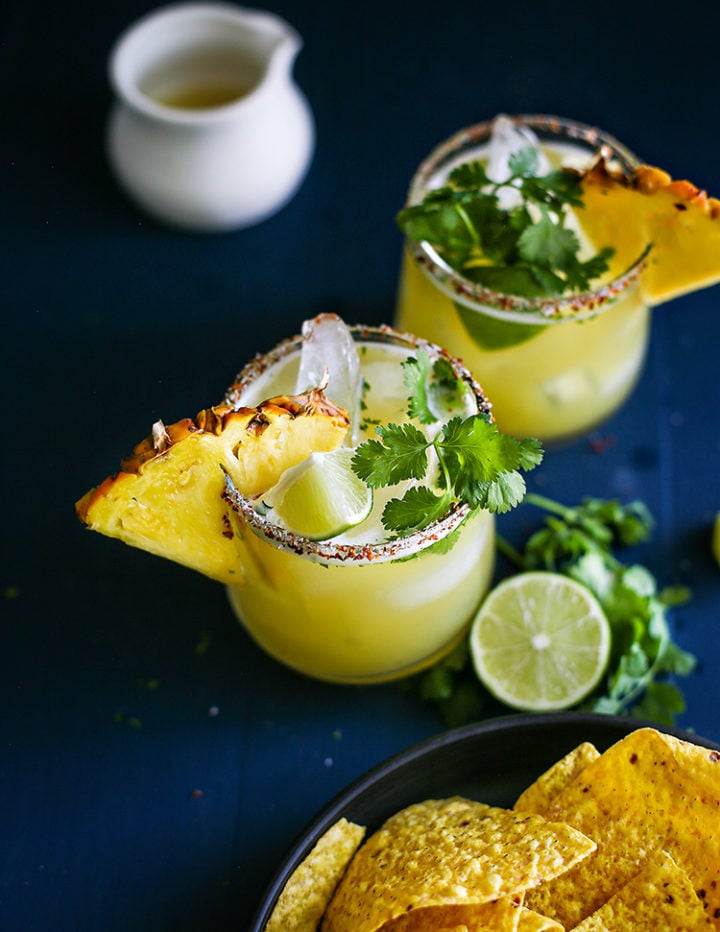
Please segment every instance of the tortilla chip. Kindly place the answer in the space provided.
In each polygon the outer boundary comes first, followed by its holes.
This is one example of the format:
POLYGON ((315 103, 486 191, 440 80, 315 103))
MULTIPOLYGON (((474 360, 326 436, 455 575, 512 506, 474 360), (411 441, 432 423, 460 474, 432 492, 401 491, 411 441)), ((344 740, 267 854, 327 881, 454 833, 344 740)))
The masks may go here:
POLYGON ((619 929, 631 932, 661 932, 665 930, 681 930, 685 932, 696 930, 710 930, 712 924, 686 872, 667 854, 663 852, 648 864, 601 907, 576 927, 576 932, 611 932, 619 929))
POLYGON ((522 896, 517 897, 507 897, 481 904, 466 904, 458 905, 422 907, 403 914, 382 925, 381 932, 437 932, 464 929, 468 932, 517 932, 522 896))
POLYGON ((564 932, 564 928, 561 924, 526 907, 523 907, 520 912, 518 927, 518 932, 564 932))
POLYGON ((347 866, 364 837, 365 828, 342 818, 323 834, 307 856, 292 873, 281 894, 265 927, 265 932, 315 932, 330 899, 347 866))
POLYGON ((691 773, 695 782, 705 790, 715 795, 720 791, 720 751, 700 746, 665 733, 661 733, 662 738, 672 750, 677 762, 691 773))
POLYGON ((438 930, 436 926, 436 932, 470 932, 467 926, 463 925, 459 925, 461 926, 445 927, 439 929, 438 930))
POLYGON ((551 823, 539 816, 497 808, 458 797, 445 800, 430 800, 410 806, 393 816, 359 850, 351 862, 325 914, 322 932, 375 932, 390 920, 411 910, 424 907, 482 903, 517 894, 549 880, 570 868, 595 849, 595 843, 568 825, 551 823))
POLYGON ((550 819, 566 821, 597 842, 597 850, 568 873, 528 893, 526 905, 557 920, 571 928, 597 910, 639 871, 643 861, 655 852, 667 851, 685 871, 701 897, 713 927, 720 930, 720 787, 720 766, 713 784, 711 762, 706 755, 699 755, 706 763, 695 780, 694 755, 676 756, 677 748, 654 729, 642 727, 621 740, 586 767, 554 800, 545 816, 550 819))
POLYGON ((515 811, 526 811, 542 814, 547 811, 553 799, 590 763, 597 759, 601 755, 591 742, 583 742, 547 770, 521 794, 514 806, 515 811))

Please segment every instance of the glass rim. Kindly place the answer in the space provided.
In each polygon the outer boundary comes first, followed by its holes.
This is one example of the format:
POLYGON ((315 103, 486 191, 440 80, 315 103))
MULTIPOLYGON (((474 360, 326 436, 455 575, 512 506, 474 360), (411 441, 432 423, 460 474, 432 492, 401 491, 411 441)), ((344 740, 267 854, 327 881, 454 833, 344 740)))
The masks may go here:
MULTIPOLYGON (((252 532, 278 549, 291 552, 316 562, 343 565, 367 565, 395 561, 417 555, 447 537, 463 523, 473 510, 468 504, 453 504, 444 516, 423 528, 394 539, 373 543, 343 543, 330 539, 317 541, 299 535, 273 524, 255 509, 252 499, 240 493, 231 478, 226 475, 223 498, 242 524, 247 524, 252 532)), ((387 325, 351 325, 350 329, 357 343, 385 343, 414 350, 424 349, 432 360, 442 358, 449 362, 454 372, 470 389, 476 401, 479 413, 493 420, 492 407, 480 385, 461 360, 434 343, 387 325)), ((298 335, 284 340, 267 353, 257 355, 245 365, 226 392, 225 401, 237 407, 244 391, 258 378, 278 363, 300 351, 303 336, 298 335)))
MULTIPOLYGON (((449 266, 428 242, 406 240, 406 245, 420 269, 448 297, 482 313, 507 321, 542 325, 567 319, 580 320, 593 316, 613 303, 626 291, 637 284, 652 247, 650 242, 625 270, 611 280, 589 290, 546 297, 528 297, 503 293, 474 282, 449 266)), ((502 114, 517 125, 526 126, 539 133, 560 136, 596 150, 606 146, 613 158, 619 160, 624 168, 634 168, 641 164, 637 156, 613 136, 596 127, 567 118, 549 115, 527 114, 509 116, 502 114)), ((435 147, 420 164, 412 177, 404 206, 413 206, 421 201, 428 189, 428 182, 444 162, 459 154, 465 147, 475 147, 487 140, 497 117, 461 129, 435 147)))

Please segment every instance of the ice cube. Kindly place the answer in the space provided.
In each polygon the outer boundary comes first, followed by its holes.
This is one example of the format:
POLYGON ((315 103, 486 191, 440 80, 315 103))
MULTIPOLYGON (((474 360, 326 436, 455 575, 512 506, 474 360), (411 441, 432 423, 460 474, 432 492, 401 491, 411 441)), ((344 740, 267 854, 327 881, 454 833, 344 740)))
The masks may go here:
MULTIPOLYGON (((486 172, 489 178, 496 182, 506 181, 512 174, 509 165, 510 157, 524 148, 531 147, 537 150, 539 158, 537 172, 540 177, 551 170, 551 165, 541 150, 539 140, 535 133, 528 127, 517 124, 506 116, 500 115, 494 119, 489 143, 486 172)), ((520 196, 509 187, 499 189, 498 198, 500 208, 506 210, 520 203, 520 196)))
POLYGON ((355 446, 359 435, 362 383, 359 358, 354 339, 348 327, 340 317, 327 312, 303 323, 302 330, 303 339, 296 391, 301 392, 320 385, 327 379, 326 393, 329 398, 348 411, 351 421, 351 429, 348 440, 355 446))

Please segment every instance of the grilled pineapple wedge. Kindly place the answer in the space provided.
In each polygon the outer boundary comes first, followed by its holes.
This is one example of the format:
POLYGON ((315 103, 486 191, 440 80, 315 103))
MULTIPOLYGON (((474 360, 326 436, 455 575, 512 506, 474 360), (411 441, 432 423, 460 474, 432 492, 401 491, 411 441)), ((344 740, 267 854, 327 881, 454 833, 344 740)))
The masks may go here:
POLYGON ((187 566, 225 584, 238 582, 238 561, 233 529, 221 497, 226 471, 238 489, 251 498, 273 487, 285 470, 306 459, 311 453, 334 450, 343 442, 349 426, 348 413, 327 398, 322 388, 315 388, 299 395, 274 397, 252 408, 223 404, 202 410, 194 419, 187 418, 166 427, 160 420, 154 424, 151 435, 137 445, 133 453, 122 461, 120 471, 89 491, 76 504, 77 515, 87 528, 187 566))
POLYGON ((616 256, 626 267, 651 246, 640 284, 649 305, 661 304, 687 293, 720 282, 720 201, 685 180, 674 180, 667 172, 652 166, 642 165, 627 173, 611 165, 607 152, 601 149, 593 163, 581 173, 584 208, 577 211, 577 218, 586 235, 597 248, 609 245, 614 247, 616 256))

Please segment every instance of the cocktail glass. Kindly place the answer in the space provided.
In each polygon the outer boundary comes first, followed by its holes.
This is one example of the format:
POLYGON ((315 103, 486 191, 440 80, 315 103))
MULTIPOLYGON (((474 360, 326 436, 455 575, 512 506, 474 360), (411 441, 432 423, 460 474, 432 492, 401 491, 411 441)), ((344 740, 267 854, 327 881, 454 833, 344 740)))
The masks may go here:
MULTIPOLYGON (((344 683, 373 683, 407 676, 433 664, 460 643, 490 582, 494 563, 494 518, 486 511, 471 512, 467 505, 453 507, 441 520, 406 536, 388 540, 376 521, 383 502, 378 491, 372 517, 347 535, 323 541, 310 540, 273 525, 228 480, 226 496, 235 531, 242 582, 227 589, 231 605, 247 631, 264 650, 289 667, 319 679, 344 683)), ((482 390, 462 364, 431 343, 386 327, 356 327, 352 329, 367 390, 363 416, 373 422, 406 422, 407 392, 402 382, 400 361, 424 349, 432 360, 442 356, 450 361, 456 374, 467 385, 473 409, 485 414, 491 410, 482 390)), ((294 337, 247 365, 228 392, 228 402, 251 405, 274 394, 294 392, 302 341, 294 337)))
MULTIPOLYGON (((638 284, 646 256, 613 256, 607 276, 591 292, 531 299, 499 293, 471 281, 446 264, 433 247, 425 242, 406 242, 399 286, 396 324, 442 345, 463 359, 491 398, 496 421, 503 432, 517 436, 535 436, 547 443, 569 441, 585 434, 613 414, 630 393, 641 373, 649 334, 649 311, 638 284)), ((552 116, 519 116, 510 119, 534 132, 552 167, 567 163, 577 168, 587 163, 601 145, 609 148, 613 158, 625 169, 638 165, 638 159, 617 140, 596 128, 552 116)), ((462 130, 436 148, 419 167, 410 184, 407 205, 419 204, 428 190, 438 185, 456 164, 484 157, 493 128, 492 120, 462 130)))

